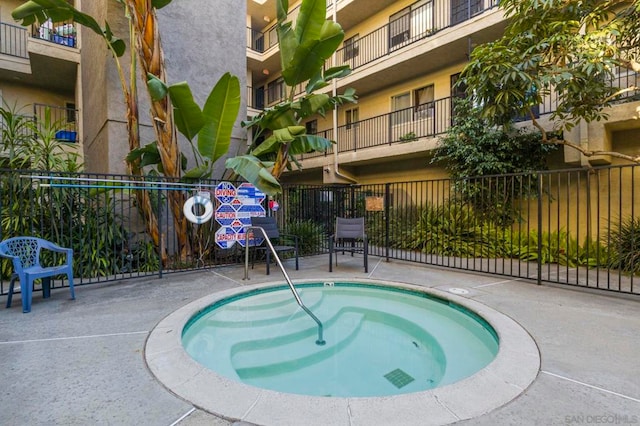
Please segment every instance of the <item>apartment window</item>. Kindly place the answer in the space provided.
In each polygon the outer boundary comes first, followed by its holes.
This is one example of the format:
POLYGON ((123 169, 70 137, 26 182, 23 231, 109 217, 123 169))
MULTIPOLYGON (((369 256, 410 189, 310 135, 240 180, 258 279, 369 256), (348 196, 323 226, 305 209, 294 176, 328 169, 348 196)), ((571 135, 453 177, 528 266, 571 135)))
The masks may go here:
POLYGON ((432 84, 413 91, 414 100, 415 118, 418 119, 432 117, 434 116, 434 85, 432 84))
POLYGON ((345 112, 345 116, 346 128, 351 130, 352 126, 356 128, 359 124, 359 112, 358 108, 351 108, 353 109, 346 110, 345 112))
POLYGON ((455 98, 465 98, 467 89, 466 85, 462 82, 460 82, 460 78, 461 74, 458 73, 451 75, 450 80, 451 92, 451 96, 455 98))
POLYGON ((410 37, 414 39, 430 35, 434 31, 433 20, 433 0, 424 0, 414 3, 411 7, 411 32, 410 37))
POLYGON ((76 121, 76 107, 75 103, 66 103, 66 119, 67 123, 75 123, 76 121))
POLYGON ((433 22, 433 0, 421 0, 395 14, 390 17, 389 26, 389 48, 391 49, 403 46, 411 40, 415 40, 430 35, 434 29, 433 22))
POLYGON ((477 14, 482 11, 483 6, 482 4, 482 0, 451 0, 451 25, 455 25, 469 19, 477 14))
POLYGON ((264 86, 260 86, 262 87, 258 87, 253 91, 254 97, 254 102, 253 107, 256 109, 264 109, 265 103, 265 90, 264 86))
POLYGON ((318 125, 317 120, 312 120, 306 123, 305 122, 306 133, 310 135, 316 135, 318 132, 318 125))
POLYGON ((285 98, 285 87, 283 78, 279 78, 267 84, 267 89, 268 103, 271 104, 279 101, 285 98))
POLYGON ((392 125, 395 125, 409 122, 412 120, 411 101, 411 97, 409 92, 391 97, 391 105, 392 109, 391 120, 392 125))
POLYGON ((264 34, 260 33, 261 32, 252 31, 252 36, 253 40, 252 45, 254 50, 258 52, 264 52, 264 34))
POLYGON ((347 61, 356 57, 359 53, 359 34, 345 40, 343 44, 344 48, 343 49, 343 61, 347 61))
POLYGON ((401 11, 390 16, 389 23, 389 48, 391 49, 396 48, 409 41, 410 37, 410 16, 411 8, 406 8, 401 11))
POLYGON ((462 99, 466 98, 467 94, 466 93, 467 89, 466 85, 460 80, 461 73, 457 73, 450 76, 450 82, 451 98, 450 109, 451 125, 454 125, 456 116, 455 107, 455 103, 457 99, 462 99))

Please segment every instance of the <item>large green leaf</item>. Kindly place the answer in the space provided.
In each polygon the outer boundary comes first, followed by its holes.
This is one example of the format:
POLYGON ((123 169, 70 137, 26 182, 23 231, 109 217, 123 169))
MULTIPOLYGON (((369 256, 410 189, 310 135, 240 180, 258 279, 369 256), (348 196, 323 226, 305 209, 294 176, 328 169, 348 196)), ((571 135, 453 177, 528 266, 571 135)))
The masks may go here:
POLYGON ((257 121, 251 122, 258 125, 264 129, 275 130, 286 127, 297 125, 298 123, 292 110, 290 103, 285 103, 264 111, 264 112, 257 121))
POLYGON ((191 141, 198 133, 202 128, 205 122, 204 115, 200 108, 194 100, 190 87, 186 82, 183 82, 171 85, 168 89, 173 107, 174 115, 174 119, 177 127, 180 132, 191 141))
POLYGON ((294 86, 312 78, 323 67, 325 62, 336 50, 344 38, 344 32, 339 24, 331 21, 324 21, 319 39, 308 40, 304 43, 296 46, 293 56, 287 64, 283 64, 282 76, 288 86, 294 86))
POLYGON ((211 165, 209 162, 205 162, 199 166, 192 169, 186 172, 183 177, 189 179, 203 179, 207 178, 207 179, 211 177, 212 171, 211 165))
POLYGON ((289 145, 289 155, 295 155, 307 153, 315 151, 322 152, 326 151, 332 146, 333 142, 323 137, 315 135, 302 135, 295 138, 289 145))
POLYGON ((277 10, 277 19, 279 22, 283 22, 287 19, 288 15, 288 11, 289 7, 288 0, 277 0, 276 8, 277 10))
POLYGON ((287 22, 285 23, 279 23, 276 29, 278 36, 278 41, 280 49, 281 67, 283 70, 291 67, 294 57, 294 55, 299 45, 299 43, 292 28, 291 22, 287 22))
POLYGON ((171 0, 152 0, 152 6, 157 9, 161 9, 173 1, 171 0))
POLYGON ((327 86, 332 79, 345 77, 351 73, 350 65, 344 65, 342 66, 332 67, 323 72, 320 70, 313 76, 310 79, 307 85, 305 90, 308 95, 315 91, 327 86))
POLYGON ((205 123, 198 135, 198 149, 203 156, 209 158, 214 162, 228 151, 230 143, 233 127, 237 118, 240 106, 240 88, 239 79, 229 73, 225 73, 220 79, 211 92, 205 104, 203 111, 205 123))
POLYGON ((301 118, 306 118, 318 113, 324 116, 325 109, 329 104, 330 96, 326 94, 314 94, 303 97, 300 101, 300 107, 298 113, 301 118))
POLYGON ((249 182, 253 184, 259 189, 266 194, 272 196, 276 195, 283 190, 277 180, 269 171, 264 163, 254 156, 247 155, 230 158, 226 160, 226 167, 231 169, 237 174, 243 177, 249 182))
POLYGON ((305 44, 320 38, 322 27, 325 21, 327 11, 326 6, 326 0, 309 0, 302 2, 296 22, 295 34, 299 44, 305 44))
POLYGON ((252 151, 251 154, 257 157, 267 153, 276 152, 281 144, 287 143, 292 141, 297 137, 304 134, 305 130, 306 130, 304 126, 290 126, 290 127, 274 130, 273 134, 252 151))
POLYGON ((161 165, 161 157, 157 146, 157 142, 153 142, 148 144, 141 148, 130 151, 126 157, 126 160, 131 163, 137 160, 141 160, 140 161, 139 167, 151 166, 157 166, 161 165))
POLYGON ((147 87, 152 100, 155 102, 159 101, 165 98, 168 93, 168 88, 164 82, 151 73, 147 73, 147 87))

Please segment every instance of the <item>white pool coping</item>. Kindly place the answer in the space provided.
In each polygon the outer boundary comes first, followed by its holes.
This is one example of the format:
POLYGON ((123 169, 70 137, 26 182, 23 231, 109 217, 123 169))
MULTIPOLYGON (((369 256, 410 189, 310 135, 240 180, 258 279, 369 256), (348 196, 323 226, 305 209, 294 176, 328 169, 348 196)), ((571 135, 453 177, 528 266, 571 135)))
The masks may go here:
MULTIPOLYGON (((510 402, 523 392, 536 378, 540 369, 540 355, 537 345, 527 331, 509 317, 479 302, 447 292, 399 282, 333 277, 332 282, 357 282, 406 288, 452 301, 481 316, 495 329, 500 341, 499 353, 489 365, 474 375, 455 383, 426 391, 386 397, 323 397, 288 394, 247 385, 219 375, 193 360, 184 349, 181 342, 183 328, 193 316, 217 301, 261 288, 282 286, 283 282, 264 283, 218 292, 195 301, 177 310, 162 320, 151 332, 146 343, 144 357, 150 371, 169 390, 198 408, 229 420, 238 420, 261 425, 295 426, 330 425, 381 425, 392 424, 415 425, 440 425, 473 418, 487 413, 510 402)), ((296 280, 296 283, 319 282, 315 280, 296 280)))

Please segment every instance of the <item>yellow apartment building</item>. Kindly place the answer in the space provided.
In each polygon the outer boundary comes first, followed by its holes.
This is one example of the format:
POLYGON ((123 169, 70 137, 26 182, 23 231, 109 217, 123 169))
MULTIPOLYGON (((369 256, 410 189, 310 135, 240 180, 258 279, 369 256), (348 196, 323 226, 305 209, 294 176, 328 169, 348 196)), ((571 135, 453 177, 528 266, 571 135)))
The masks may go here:
MULTIPOLYGON (((356 183, 363 184, 393 181, 430 179, 444 176, 445 170, 430 164, 430 153, 451 124, 452 99, 459 95, 453 85, 468 61, 470 51, 478 44, 494 40, 501 36, 507 22, 497 0, 329 0, 327 4, 327 19, 335 19, 345 30, 345 40, 335 56, 336 64, 350 64, 353 73, 337 82, 336 91, 341 94, 348 87, 354 88, 359 98, 357 105, 344 105, 334 114, 308 121, 306 125, 309 132, 321 134, 337 142, 330 152, 300 156, 302 170, 283 175, 283 180, 310 183, 356 183)), ((247 50, 248 114, 257 114, 261 108, 279 102, 283 96, 283 82, 279 75, 280 61, 275 26, 275 0, 247 0, 247 50)), ((573 130, 566 138, 593 149, 612 150, 634 155, 640 155, 640 103, 637 96, 628 98, 610 109, 608 122, 584 123, 573 130)), ((579 167, 589 164, 607 164, 616 161, 607 157, 585 158, 572 149, 565 149, 550 160, 553 168, 579 167)), ((555 100, 551 97, 539 106, 540 122, 550 129, 552 125, 546 117, 554 110, 555 100)), ((621 70, 615 84, 624 87, 639 84, 637 73, 621 70)), ((290 17, 294 20, 300 3, 291 2, 290 17)))
MULTIPOLYGON (((309 133, 319 133, 337 142, 328 153, 307 154, 299 157, 303 170, 283 176, 284 180, 311 183, 373 183, 385 181, 418 180, 444 176, 442 168, 429 164, 430 153, 450 126, 452 98, 460 94, 452 89, 474 46, 500 37, 507 22, 496 0, 327 0, 327 18, 335 18, 345 30, 345 40, 335 56, 337 64, 350 64, 353 73, 337 82, 335 90, 339 93, 350 87, 356 89, 359 103, 343 106, 335 113, 306 122, 309 133)), ((20 0, 0 0, 0 96, 6 104, 25 107, 20 111, 38 121, 47 107, 61 124, 59 140, 81 155, 87 172, 124 173, 127 148, 122 94, 111 56, 99 37, 73 22, 50 22, 25 28, 14 21, 10 12, 24 2, 20 0)), ((206 7, 207 1, 173 2, 158 12, 169 82, 188 81, 201 105, 218 78, 227 71, 240 77, 241 83, 248 88, 233 135, 232 153, 241 152, 246 136, 239 120, 281 100, 284 94, 275 24, 276 0, 217 0, 216 8, 206 7)), ((607 149, 640 155, 640 100, 630 97, 610 109, 608 122, 581 124, 568 138, 595 149, 607 149)), ((117 36, 127 40, 127 23, 117 2, 110 0, 75 0, 71 3, 100 22, 108 20, 117 36)), ((567 148, 553 159, 553 168, 615 162, 608 157, 586 159, 567 148)), ((154 141, 143 84, 139 84, 142 144, 154 141)), ((617 85, 638 85, 638 74, 621 70, 617 85)), ((545 118, 555 107, 551 97, 539 106, 540 121, 551 126, 545 118)), ((291 2, 290 18, 294 20, 300 3, 291 2)), ((216 177, 221 177, 224 170, 221 163, 216 177)), ((183 140, 183 152, 190 153, 183 140)))

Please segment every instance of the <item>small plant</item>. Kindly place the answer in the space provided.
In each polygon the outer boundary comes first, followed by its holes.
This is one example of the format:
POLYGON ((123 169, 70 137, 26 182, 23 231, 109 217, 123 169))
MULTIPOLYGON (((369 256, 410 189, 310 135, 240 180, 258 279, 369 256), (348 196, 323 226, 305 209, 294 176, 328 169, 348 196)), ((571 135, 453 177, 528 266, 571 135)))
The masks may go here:
POLYGON ((636 275, 640 275, 640 217, 635 218, 631 217, 623 221, 612 229, 610 234, 609 249, 609 257, 608 266, 629 273, 636 275))
POLYGON ((310 220, 298 221, 287 224, 286 233, 298 236, 300 245, 299 252, 302 255, 307 255, 320 253, 326 238, 323 226, 310 220))
POLYGON ((409 132, 402 136, 400 136, 399 140, 405 142, 416 140, 418 139, 418 138, 414 132, 409 132))

